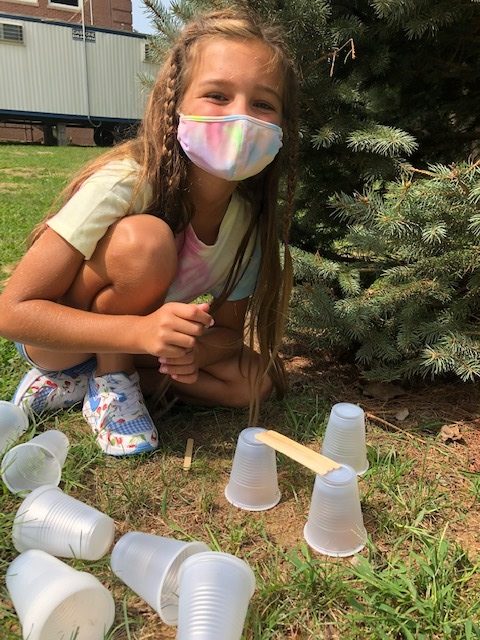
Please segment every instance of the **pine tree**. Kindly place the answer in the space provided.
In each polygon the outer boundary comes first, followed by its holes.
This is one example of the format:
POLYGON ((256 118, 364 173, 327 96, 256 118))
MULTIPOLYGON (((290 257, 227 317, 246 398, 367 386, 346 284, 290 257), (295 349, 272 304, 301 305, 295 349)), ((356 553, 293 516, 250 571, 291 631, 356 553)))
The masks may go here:
POLYGON ((343 261, 332 261, 302 252, 295 259, 297 284, 292 312, 292 328, 317 347, 327 344, 353 350, 357 361, 371 379, 388 380, 415 376, 432 377, 450 373, 465 381, 480 378, 480 162, 448 166, 434 165, 427 170, 417 170, 406 164, 401 180, 388 183, 384 194, 374 184, 353 196, 341 193, 332 197, 336 217, 348 225, 346 236, 336 242, 335 250, 343 261))
POLYGON ((451 372, 466 380, 478 376, 480 354, 476 330, 478 286, 477 249, 480 223, 469 217, 478 215, 477 164, 448 165, 479 155, 480 105, 480 41, 477 31, 480 3, 475 0, 259 0, 177 0, 166 9, 159 0, 144 0, 158 31, 151 44, 160 60, 179 27, 196 12, 231 4, 256 11, 265 18, 282 22, 298 65, 301 88, 300 123, 301 138, 300 179, 297 211, 292 230, 298 284, 292 326, 314 345, 327 343, 354 350, 358 361, 369 370, 371 376, 386 379, 414 375, 434 375, 451 372), (418 169, 405 174, 405 158, 417 167, 431 166, 422 180, 418 169), (464 194, 454 172, 460 172, 467 185, 468 197, 464 194))

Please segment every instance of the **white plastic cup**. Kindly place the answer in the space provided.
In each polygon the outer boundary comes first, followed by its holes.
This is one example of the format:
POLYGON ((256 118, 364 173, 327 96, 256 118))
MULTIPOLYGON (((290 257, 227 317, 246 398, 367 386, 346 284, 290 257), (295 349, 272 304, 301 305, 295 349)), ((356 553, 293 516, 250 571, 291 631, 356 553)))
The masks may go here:
POLYGON ((256 439, 255 435, 266 430, 259 427, 250 427, 243 430, 239 435, 233 460, 229 481, 225 489, 225 497, 230 503, 239 508, 250 511, 258 511, 270 509, 280 502, 281 495, 278 484, 276 461, 276 455, 274 449, 256 439))
POLYGON ((29 423, 28 417, 21 407, 17 406, 10 402, 6 401, 0 401, 0 456, 28 429, 29 423))
POLYGON ((188 558, 181 566, 179 581, 179 602, 177 640, 241 640, 249 603, 255 589, 255 577, 253 571, 246 562, 230 554, 218 552, 204 552, 188 558))
POLYGON ((62 469, 65 462, 70 442, 65 434, 57 430, 50 430, 32 438, 29 442, 20 444, 9 450, 3 458, 1 466, 1 475, 4 483, 12 493, 20 493, 29 492, 43 485, 59 485, 62 469))
POLYGON ((322 454, 337 462, 351 466, 358 475, 363 475, 368 469, 365 429, 365 418, 363 410, 358 405, 342 402, 334 405, 331 410, 324 437, 322 449, 322 454))
POLYGON ((345 465, 322 476, 317 475, 315 480, 308 519, 304 529, 304 538, 313 549, 325 555, 337 557, 343 557, 352 555, 358 552, 365 546, 367 539, 367 533, 364 526, 359 495, 357 476, 354 469, 345 465))
POLYGON ((118 577, 157 612, 167 625, 176 625, 178 616, 178 572, 184 560, 194 554, 209 551, 209 547, 201 541, 186 542, 141 532, 128 532, 119 539, 114 548, 111 555, 111 567, 114 574, 118 577))
POLYGON ((113 624, 115 611, 114 602, 111 594, 93 575, 75 570, 56 558, 40 550, 28 550, 17 557, 8 567, 6 578, 7 588, 21 623, 24 640, 52 640, 56 639, 95 640, 104 640, 105 635, 113 624))
POLYGON ((17 510, 13 526, 12 535, 14 546, 20 553, 29 549, 40 549, 54 556, 96 561, 108 552, 113 542, 115 530, 115 523, 110 517, 94 508, 66 494, 59 487, 46 485, 36 489, 27 496, 17 510))

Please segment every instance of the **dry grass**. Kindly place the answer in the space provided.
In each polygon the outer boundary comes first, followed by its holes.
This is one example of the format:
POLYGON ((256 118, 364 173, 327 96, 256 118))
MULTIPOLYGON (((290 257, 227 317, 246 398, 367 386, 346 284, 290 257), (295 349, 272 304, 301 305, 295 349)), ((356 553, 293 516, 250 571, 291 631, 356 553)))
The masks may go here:
MULTIPOLYGON (((334 584, 353 584, 349 560, 332 560, 308 551, 302 538, 313 482, 312 474, 283 456, 278 457, 279 481, 282 492, 282 502, 271 511, 254 513, 237 510, 226 501, 223 493, 228 477, 238 432, 247 425, 245 412, 222 409, 209 410, 177 405, 162 419, 160 448, 155 454, 135 459, 113 459, 97 453, 87 428, 77 413, 63 414, 38 426, 40 430, 56 426, 67 432, 72 445, 62 484, 69 494, 108 513, 116 522, 116 540, 127 531, 137 530, 186 540, 199 538, 215 549, 234 554, 248 561, 257 575, 257 591, 252 601, 245 631, 245 639, 284 638, 358 638, 359 627, 349 629, 350 606, 341 591, 337 594, 334 584), (185 443, 190 436, 195 440, 193 464, 189 472, 182 471, 185 443), (321 608, 311 612, 313 603, 324 601, 321 608), (309 568, 311 585, 306 577, 309 568)), ((391 431, 375 420, 368 421, 368 443, 371 468, 360 483, 365 524, 370 536, 369 548, 360 555, 380 564, 394 557, 406 558, 427 535, 437 541, 445 528, 447 540, 466 549, 472 560, 478 555, 480 538, 479 489, 469 474, 471 433, 464 421, 465 442, 446 445, 435 436, 443 423, 477 418, 478 390, 473 386, 454 384, 408 390, 405 395, 387 402, 365 397, 352 368, 326 367, 322 357, 298 356, 298 349, 289 361, 294 393, 284 402, 270 401, 264 408, 264 426, 279 430, 318 449, 329 407, 340 400, 360 403, 364 409, 399 428, 391 431), (395 424, 394 413, 407 405, 411 415, 401 426, 395 424)), ((117 630, 109 637, 116 640, 175 638, 174 630, 164 625, 154 611, 110 573, 108 557, 96 563, 67 561, 98 576, 114 595, 117 605, 117 630)), ((4 593, 2 627, 4 640, 19 639, 17 621, 4 593)), ((18 499, 4 495, 4 530, 11 524, 6 514, 18 508, 18 499)), ((16 554, 6 541, 2 567, 16 554)))
MULTIPOLYGON (((331 405, 339 401, 359 403, 366 412, 383 420, 370 419, 367 425, 370 469, 360 482, 362 506, 370 543, 357 560, 333 560, 311 552, 302 539, 313 483, 314 475, 279 454, 278 467, 282 500, 270 511, 254 513, 237 510, 223 498, 237 436, 247 424, 247 412, 222 409, 209 410, 177 405, 158 421, 161 443, 157 453, 135 459, 113 459, 100 454, 79 412, 64 413, 35 425, 38 432, 56 426, 69 436, 71 447, 60 486, 69 494, 109 514, 116 521, 116 540, 127 531, 137 530, 182 539, 196 539, 249 561, 258 580, 245 628, 244 640, 344 640, 397 638, 435 640, 480 638, 480 628, 473 626, 479 617, 477 566, 480 546, 480 411, 478 386, 459 383, 411 386, 398 395, 371 396, 354 367, 341 365, 327 353, 305 353, 301 344, 288 343, 284 350, 291 381, 291 392, 285 401, 270 401, 263 407, 263 424, 318 450, 331 405), (443 424, 459 423, 463 440, 444 444, 439 435, 443 424), (186 440, 191 436, 195 441, 193 465, 187 474, 182 468, 186 440), (396 418, 399 410, 407 408, 410 414, 402 421, 396 418), (370 579, 361 558, 367 559, 375 580, 370 579)), ((96 150, 36 149, 9 146, 2 162, 22 175, 5 175, 4 181, 20 187, 15 191, 0 194, 0 244, 2 268, 18 260, 22 239, 40 218, 63 183, 69 161, 73 170, 96 150)), ((116 621, 108 640, 159 640, 175 637, 175 630, 164 626, 155 612, 111 573, 108 556, 95 563, 66 560, 74 566, 92 572, 112 591, 116 604, 116 621)), ((2 576, 17 553, 11 542, 11 526, 20 501, 0 486, 0 569, 2 576)), ((25 366, 10 344, 0 339, 0 398, 9 399, 25 366)), ((0 591, 0 639, 21 639, 19 624, 4 586, 0 591)))

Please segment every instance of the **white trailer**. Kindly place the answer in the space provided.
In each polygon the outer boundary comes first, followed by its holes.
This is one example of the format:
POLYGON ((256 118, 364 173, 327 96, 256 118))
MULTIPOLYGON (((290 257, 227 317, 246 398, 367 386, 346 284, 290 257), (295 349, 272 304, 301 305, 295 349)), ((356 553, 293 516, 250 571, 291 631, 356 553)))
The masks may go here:
POLYGON ((148 91, 141 81, 141 75, 153 77, 158 67, 148 61, 148 39, 147 35, 39 19, 0 13, 0 122, 21 123, 56 127, 59 132, 67 126, 93 127, 95 143, 108 147, 116 138, 124 136, 129 128, 135 127, 142 117, 148 91))

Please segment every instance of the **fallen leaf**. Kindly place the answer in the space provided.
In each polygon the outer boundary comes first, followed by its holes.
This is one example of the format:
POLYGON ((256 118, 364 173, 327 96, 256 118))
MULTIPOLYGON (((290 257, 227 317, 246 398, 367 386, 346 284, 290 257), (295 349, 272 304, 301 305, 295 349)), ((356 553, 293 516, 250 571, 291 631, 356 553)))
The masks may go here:
POLYGON ((405 407, 402 407, 395 415, 395 419, 400 422, 405 420, 408 417, 409 413, 409 409, 405 407))
POLYGON ((450 441, 460 441, 464 438, 461 433, 459 425, 443 425, 439 433, 441 439, 446 443, 450 441))

